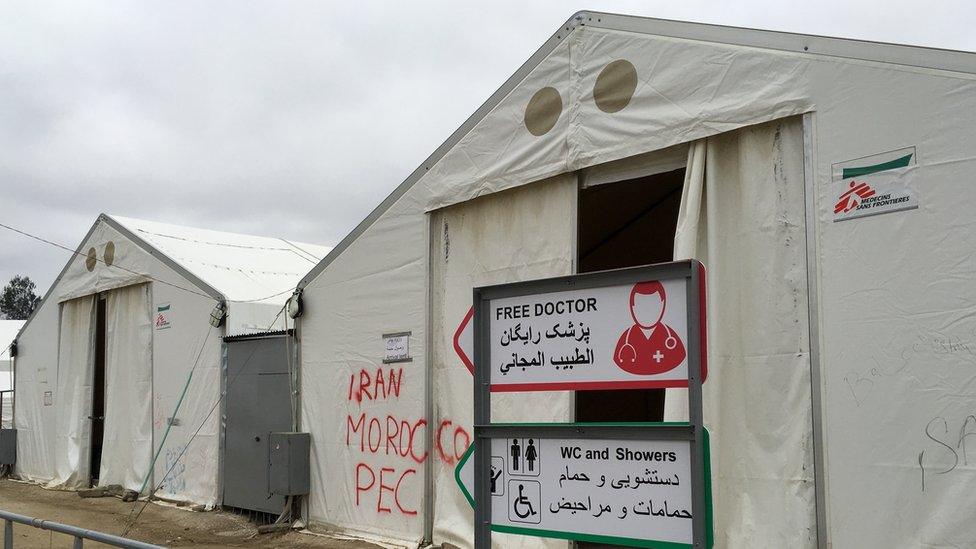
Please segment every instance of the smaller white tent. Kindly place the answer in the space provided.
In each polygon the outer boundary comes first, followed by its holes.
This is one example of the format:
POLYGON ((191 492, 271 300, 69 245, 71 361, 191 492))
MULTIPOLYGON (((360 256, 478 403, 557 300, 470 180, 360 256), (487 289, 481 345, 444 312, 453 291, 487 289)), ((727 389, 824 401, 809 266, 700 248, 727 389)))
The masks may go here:
POLYGON ((13 394, 6 392, 13 389, 13 375, 12 368, 13 362, 9 347, 24 324, 24 320, 12 320, 2 319, 0 323, 0 394, 2 394, 2 402, 0 402, 0 427, 7 428, 12 427, 13 394))
POLYGON ((103 214, 99 217, 17 337, 15 426, 18 430, 18 458, 14 473, 22 478, 60 488, 81 488, 97 480, 98 485, 120 484, 133 490, 162 485, 158 496, 210 506, 220 503, 219 460, 222 337, 229 335, 282 329, 285 315, 279 314, 300 279, 330 248, 284 240, 190 228, 103 214), (211 314, 225 306, 226 319, 218 328, 211 325, 211 314))

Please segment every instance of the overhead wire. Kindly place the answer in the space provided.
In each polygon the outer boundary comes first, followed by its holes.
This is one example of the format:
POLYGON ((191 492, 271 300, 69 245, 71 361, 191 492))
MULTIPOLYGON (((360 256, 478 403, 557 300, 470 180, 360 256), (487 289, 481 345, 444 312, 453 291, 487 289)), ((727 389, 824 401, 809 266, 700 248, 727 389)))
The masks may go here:
POLYGON ((208 323, 208 329, 202 343, 199 351, 188 375, 185 383, 172 414, 168 420, 166 428, 159 446, 155 452, 148 471, 139 491, 139 495, 144 491, 154 470, 155 465, 169 435, 171 428, 176 420, 177 415, 181 407, 200 359, 206 347, 213 329, 213 325, 208 323))
MULTIPOLYGON (((156 282, 209 299, 214 299, 214 297, 205 293, 154 277, 150 275, 129 269, 114 262, 110 264, 98 257, 94 257, 95 261, 147 279, 156 282)), ((87 259, 91 257, 79 251, 36 235, 0 222, 0 227, 52 246, 87 259)), ((269 295, 257 298, 243 300, 237 299, 225 299, 226 302, 233 303, 253 303, 263 301, 294 292, 294 288, 289 288, 282 291, 269 295)))
MULTIPOLYGON (((115 263, 109 264, 102 259, 95 257, 95 260, 108 266, 112 266, 135 275, 145 277, 153 281, 166 285, 200 296, 212 299, 210 295, 166 281, 151 276, 146 274, 131 270, 115 263)), ((79 251, 16 228, 0 222, 0 227, 4 228, 27 237, 58 248, 79 256, 88 258, 89 256, 79 251)))
MULTIPOLYGON (((229 380, 201 423, 187 441, 161 479, 147 496, 145 502, 136 515, 125 527, 120 536, 125 537, 135 525, 157 491, 162 488, 168 476, 180 462, 190 445, 210 419, 216 409, 225 397, 229 389, 244 372, 251 359, 265 340, 261 340, 252 350, 233 378, 229 380)), ((270 332, 287 306, 282 306, 265 332, 270 332)))

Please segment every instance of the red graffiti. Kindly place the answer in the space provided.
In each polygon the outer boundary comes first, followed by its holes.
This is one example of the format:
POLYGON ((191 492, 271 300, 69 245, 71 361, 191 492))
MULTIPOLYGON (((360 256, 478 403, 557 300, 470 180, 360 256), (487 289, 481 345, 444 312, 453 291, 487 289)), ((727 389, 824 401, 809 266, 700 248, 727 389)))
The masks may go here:
POLYGON ((373 376, 364 368, 357 374, 351 374, 350 379, 347 400, 354 400, 360 404, 365 400, 387 400, 393 397, 399 398, 403 375, 403 368, 395 369, 390 368, 384 376, 384 369, 379 367, 373 376))
POLYGON ((435 440, 435 446, 439 456, 442 461, 450 466, 462 457, 470 445, 471 439, 471 435, 461 426, 457 424, 454 428, 452 437, 450 427, 454 422, 444 419, 440 424, 437 430, 435 440), (447 449, 443 443, 445 429, 447 431, 450 441, 450 445, 447 449))
MULTIPOLYGON (((376 490, 376 512, 381 513, 392 513, 391 503, 396 506, 397 510, 404 515, 417 515, 418 511, 404 506, 400 499, 401 486, 406 478, 417 473, 415 469, 407 469, 398 474, 395 468, 389 467, 382 467, 379 473, 378 486, 376 490), (391 484, 392 479, 396 479, 395 484, 391 484)), ((356 467, 356 478, 355 482, 356 498, 356 505, 361 506, 361 494, 371 494, 377 483, 377 475, 369 464, 359 462, 356 467), (368 473, 368 483, 363 482, 366 477, 364 473, 368 473)))
MULTIPOLYGON (((366 411, 348 414, 345 422, 347 447, 357 448, 361 454, 394 456, 408 460, 418 465, 425 463, 430 454, 426 447, 429 435, 427 419, 400 418, 390 414, 369 415, 366 411)), ((354 479, 355 500, 357 506, 375 507, 377 513, 391 514, 395 512, 405 515, 417 515, 418 511, 403 504, 400 491, 410 482, 404 482, 418 473, 416 468, 398 468, 385 463, 381 466, 360 461, 356 464, 354 479)), ((365 401, 388 401, 399 398, 403 379, 403 369, 381 368, 372 373, 365 369, 350 375, 347 399, 361 407, 365 401)), ((471 444, 471 436, 467 430, 449 420, 442 420, 434 436, 438 459, 448 465, 453 465, 460 459, 471 444)))
POLYGON ((385 416, 385 422, 376 417, 368 418, 364 411, 355 420, 352 415, 347 415, 346 428, 346 446, 354 443, 357 434, 360 452, 379 453, 382 447, 386 455, 393 454, 404 458, 408 457, 419 464, 423 463, 428 455, 426 449, 422 454, 418 454, 418 446, 423 447, 425 441, 423 434, 428 422, 424 419, 414 421, 400 420, 390 415, 385 416))

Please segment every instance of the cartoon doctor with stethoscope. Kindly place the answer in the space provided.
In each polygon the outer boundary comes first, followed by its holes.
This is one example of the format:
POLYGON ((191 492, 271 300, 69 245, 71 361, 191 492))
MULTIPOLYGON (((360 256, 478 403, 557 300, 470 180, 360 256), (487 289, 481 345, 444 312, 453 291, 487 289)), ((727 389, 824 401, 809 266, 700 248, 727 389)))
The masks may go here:
POLYGON ((679 366, 685 359, 686 353, 683 343, 674 330, 662 321, 666 306, 666 294, 663 286, 658 280, 636 283, 630 294, 630 311, 634 324, 621 334, 614 351, 614 362, 623 370, 636 375, 652 375, 664 373, 679 366))

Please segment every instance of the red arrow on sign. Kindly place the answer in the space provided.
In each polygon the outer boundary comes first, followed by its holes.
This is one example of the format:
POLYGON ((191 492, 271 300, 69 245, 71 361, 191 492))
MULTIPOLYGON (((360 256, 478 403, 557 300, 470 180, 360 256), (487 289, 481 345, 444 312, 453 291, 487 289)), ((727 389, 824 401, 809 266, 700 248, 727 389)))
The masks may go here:
POLYGON ((453 339, 454 350, 470 373, 474 376, 474 364, 471 358, 473 355, 473 323, 471 322, 474 312, 473 306, 467 313, 456 330, 453 339))

